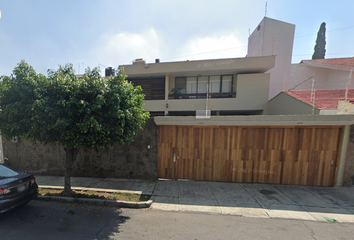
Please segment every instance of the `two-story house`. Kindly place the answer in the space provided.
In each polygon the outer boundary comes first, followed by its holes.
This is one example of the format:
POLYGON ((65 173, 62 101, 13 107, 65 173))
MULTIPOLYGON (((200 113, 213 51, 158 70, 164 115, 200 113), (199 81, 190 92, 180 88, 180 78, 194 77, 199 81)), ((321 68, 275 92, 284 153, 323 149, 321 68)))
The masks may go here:
MULTIPOLYGON (((141 59, 137 59, 131 64, 123 65, 129 81, 142 87, 145 94, 145 109, 153 116, 142 131, 138 132, 133 143, 128 146, 115 145, 105 152, 88 151, 79 153, 72 172, 76 176, 121 177, 153 179, 160 178, 202 180, 211 181, 272 183, 326 186, 338 186, 349 183, 354 172, 354 126, 354 115, 322 115, 323 109, 315 109, 311 104, 315 100, 319 103, 319 93, 308 100, 306 94, 299 99, 279 93, 286 88, 286 81, 290 76, 290 61, 289 54, 281 54, 292 45, 292 38, 283 41, 282 33, 293 34, 294 29, 293 25, 266 18, 259 25, 251 36, 248 57, 239 58, 173 62, 160 62, 148 63, 141 59), (277 95, 281 97, 268 102, 269 96, 277 95), (278 35, 266 34, 269 30, 273 31, 278 35), (271 106, 274 115, 268 114, 271 106), (295 115, 297 110, 302 111, 295 115)), ((9 158, 9 164, 19 170, 59 176, 64 172, 63 159, 66 153, 57 146, 32 145, 24 141, 14 143, 8 142, 4 144, 5 156, 9 158)), ((111 74, 113 69, 107 69, 107 75, 111 74)))
POLYGON ((274 67, 276 56, 262 56, 241 58, 174 62, 163 62, 147 63, 140 58, 129 65, 122 65, 131 83, 142 86, 146 97, 144 109, 151 113, 158 128, 158 177, 163 178, 215 181, 272 183, 328 186, 342 185, 346 155, 345 142, 349 137, 349 126, 354 124, 354 119, 349 116, 302 115, 294 116, 264 115, 267 108, 270 82, 270 74, 266 72, 274 67))
POLYGON ((128 80, 134 84, 142 86, 145 96, 145 110, 150 112, 154 116, 196 116, 196 109, 201 111, 210 110, 212 115, 261 115, 266 107, 268 98, 269 84, 270 74, 264 73, 274 66, 275 56, 260 57, 240 58, 174 62, 165 62, 147 63, 143 60, 139 59, 135 60, 133 64, 120 66, 123 67, 128 76, 128 80))

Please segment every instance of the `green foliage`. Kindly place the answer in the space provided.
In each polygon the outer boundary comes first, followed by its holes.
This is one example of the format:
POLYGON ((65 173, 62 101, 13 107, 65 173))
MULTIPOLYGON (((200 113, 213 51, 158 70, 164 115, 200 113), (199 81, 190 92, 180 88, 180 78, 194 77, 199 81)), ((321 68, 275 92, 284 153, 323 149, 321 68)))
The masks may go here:
POLYGON ((8 138, 19 136, 39 143, 57 143, 68 149, 99 149, 106 148, 115 143, 128 144, 132 141, 136 131, 142 128, 149 116, 143 109, 144 97, 140 86, 136 87, 126 81, 124 72, 120 70, 116 77, 105 78, 100 76, 98 68, 91 69, 87 68, 83 78, 76 77, 72 65, 59 66, 59 70, 48 70, 48 77, 36 73, 33 68, 22 60, 13 71, 13 77, 2 76, 0 83, 0 126, 2 135, 8 138))
POLYGON ((174 88, 170 91, 175 95, 181 95, 182 94, 182 90, 184 89, 180 88, 174 88))
POLYGON ((312 59, 323 59, 325 58, 326 48, 325 50, 326 42, 325 38, 326 28, 326 24, 324 21, 321 25, 317 35, 316 44, 314 48, 314 53, 312 57, 312 59))

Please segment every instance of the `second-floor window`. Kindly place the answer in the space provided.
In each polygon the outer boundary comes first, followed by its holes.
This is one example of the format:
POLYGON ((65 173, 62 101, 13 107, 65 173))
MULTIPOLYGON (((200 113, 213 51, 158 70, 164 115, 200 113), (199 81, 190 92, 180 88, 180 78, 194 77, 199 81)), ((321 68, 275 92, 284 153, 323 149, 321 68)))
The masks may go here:
POLYGON ((206 92, 213 93, 228 93, 232 92, 232 87, 233 79, 232 75, 215 75, 211 76, 191 77, 175 77, 175 89, 179 89, 178 90, 180 94, 189 94, 208 93, 206 92), (207 88, 207 87, 209 87, 209 92, 207 88))

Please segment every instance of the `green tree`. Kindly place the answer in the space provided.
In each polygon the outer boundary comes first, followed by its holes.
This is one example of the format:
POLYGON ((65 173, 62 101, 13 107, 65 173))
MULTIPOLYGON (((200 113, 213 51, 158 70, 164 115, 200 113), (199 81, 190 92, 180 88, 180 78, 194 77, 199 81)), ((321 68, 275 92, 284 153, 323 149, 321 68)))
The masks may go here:
POLYGON ((100 76, 98 68, 91 69, 87 68, 83 78, 79 79, 74 73, 72 65, 59 66, 59 70, 48 70, 48 77, 36 73, 34 69, 22 60, 14 69, 12 77, 2 76, 0 80, 0 126, 2 135, 8 139, 14 136, 19 136, 25 139, 44 144, 53 143, 61 145, 66 152, 64 190, 63 195, 72 195, 70 180, 73 164, 80 149, 86 150, 91 149, 104 149, 116 143, 123 144, 129 144, 133 139, 135 132, 143 127, 150 114, 143 110, 144 98, 141 87, 135 87, 126 81, 126 76, 121 69, 115 77, 105 78, 100 76))
POLYGON ((312 59, 323 59, 325 58, 326 48, 325 50, 326 42, 326 36, 325 38, 326 30, 326 24, 324 21, 320 26, 320 28, 317 34, 316 44, 314 48, 314 53, 312 57, 312 59))

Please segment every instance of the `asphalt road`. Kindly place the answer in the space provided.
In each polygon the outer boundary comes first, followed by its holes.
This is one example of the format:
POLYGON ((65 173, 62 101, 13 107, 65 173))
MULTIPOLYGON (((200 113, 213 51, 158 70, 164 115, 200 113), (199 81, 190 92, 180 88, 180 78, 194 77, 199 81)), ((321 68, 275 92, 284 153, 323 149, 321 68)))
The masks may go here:
POLYGON ((54 240, 59 239, 72 240, 83 239, 87 240, 96 239, 142 239, 146 240, 153 239, 189 239, 193 240, 240 239, 313 239, 353 239, 354 233, 354 224, 344 223, 317 222, 294 220, 251 218, 214 214, 170 212, 151 210, 122 209, 75 204, 58 203, 50 202, 33 201, 28 204, 5 214, 0 215, 0 233, 1 239, 9 239, 14 240, 21 239, 47 239, 54 240))

